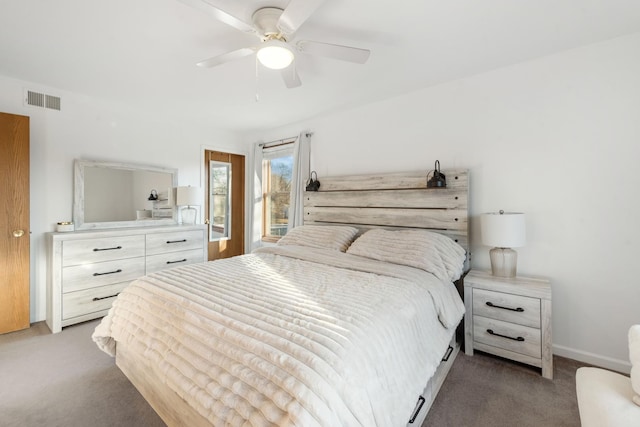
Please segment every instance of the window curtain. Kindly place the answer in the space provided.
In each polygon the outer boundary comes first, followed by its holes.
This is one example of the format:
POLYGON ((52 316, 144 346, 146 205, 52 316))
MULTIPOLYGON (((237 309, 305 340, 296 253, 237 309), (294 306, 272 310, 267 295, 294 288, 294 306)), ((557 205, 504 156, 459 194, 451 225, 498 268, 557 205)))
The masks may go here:
POLYGON ((310 174, 310 142, 312 134, 307 131, 302 131, 294 144, 293 161, 293 165, 288 225, 287 229, 290 230, 295 227, 303 224, 304 220, 304 193, 307 181, 310 174))
POLYGON ((251 220, 250 236, 251 250, 262 246, 261 238, 262 236, 262 205, 263 201, 262 184, 262 172, 263 150, 263 144, 256 143, 253 152, 253 166, 251 182, 252 184, 252 194, 250 206, 251 210, 250 216, 251 220))
MULTIPOLYGON (((310 172, 310 141, 312 134, 304 130, 293 144, 293 164, 289 213, 287 228, 288 230, 303 223, 304 217, 304 191, 310 172)), ((262 246, 262 219, 263 211, 262 164, 265 156, 263 143, 255 143, 253 152, 252 187, 252 199, 250 205, 251 213, 250 241, 252 250, 262 246)))

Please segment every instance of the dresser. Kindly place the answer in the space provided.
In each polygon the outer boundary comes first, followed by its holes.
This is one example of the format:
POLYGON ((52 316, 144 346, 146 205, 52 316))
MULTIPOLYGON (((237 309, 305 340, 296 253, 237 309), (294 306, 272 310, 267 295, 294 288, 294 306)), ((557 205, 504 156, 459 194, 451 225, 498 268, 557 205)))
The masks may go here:
POLYGON ((472 355, 477 350, 541 368, 542 376, 549 379, 553 379, 551 313, 551 287, 548 280, 540 278, 521 277, 511 278, 501 278, 484 271, 472 270, 464 278, 465 318, 465 354, 472 355))
POLYGON ((134 279, 160 270, 195 263, 207 261, 206 226, 202 225, 183 226, 173 226, 127 228, 70 232, 64 233, 47 233, 48 266, 47 289, 47 298, 48 302, 46 322, 53 333, 61 332, 62 327, 105 316, 116 296, 134 279))

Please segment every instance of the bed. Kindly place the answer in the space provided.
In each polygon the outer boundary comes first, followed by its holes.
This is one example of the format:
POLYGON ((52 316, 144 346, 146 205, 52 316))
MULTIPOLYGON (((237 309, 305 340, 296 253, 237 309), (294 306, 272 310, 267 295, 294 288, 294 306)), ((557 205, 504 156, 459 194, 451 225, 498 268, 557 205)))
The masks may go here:
POLYGON ((276 245, 234 258, 161 271, 136 280, 120 296, 93 334, 99 347, 115 357, 120 368, 168 425, 203 426, 399 426, 420 424, 458 350, 454 336, 465 309, 453 283, 465 272, 468 249, 467 212, 468 188, 466 171, 444 171, 452 183, 445 189, 426 189, 426 173, 326 178, 322 180, 321 191, 305 194, 305 226, 292 230, 276 245), (446 363, 440 363, 446 353, 453 353, 446 363))

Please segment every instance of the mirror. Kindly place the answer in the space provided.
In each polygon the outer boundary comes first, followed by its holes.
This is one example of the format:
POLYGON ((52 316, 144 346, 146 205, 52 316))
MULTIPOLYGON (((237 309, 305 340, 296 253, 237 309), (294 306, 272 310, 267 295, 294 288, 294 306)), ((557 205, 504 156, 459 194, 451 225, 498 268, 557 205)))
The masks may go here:
POLYGON ((174 189, 177 185, 177 169, 161 168, 122 163, 76 160, 74 166, 74 193, 73 218, 76 230, 106 228, 164 225, 176 224, 177 220, 174 199, 174 189))
POLYGON ((209 206, 210 241, 214 241, 230 239, 230 229, 231 195, 229 190, 231 187, 231 163, 215 161, 210 161, 209 206))

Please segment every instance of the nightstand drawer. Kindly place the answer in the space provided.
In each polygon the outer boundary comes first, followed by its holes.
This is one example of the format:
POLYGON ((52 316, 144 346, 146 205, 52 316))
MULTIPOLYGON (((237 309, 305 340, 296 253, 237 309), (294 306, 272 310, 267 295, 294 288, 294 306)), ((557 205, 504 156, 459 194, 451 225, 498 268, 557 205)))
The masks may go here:
POLYGON ((472 270, 464 277, 465 323, 465 353, 471 357, 476 349, 485 352, 540 368, 543 377, 553 380, 553 365, 551 323, 551 300, 552 296, 550 283, 547 279, 520 276, 511 278, 497 277, 486 271, 472 270))
POLYGON ((505 293, 489 291, 482 289, 473 289, 473 314, 485 317, 535 328, 540 328, 540 299, 505 293))
POLYGON ((536 358, 541 358, 541 330, 537 329, 475 315, 473 317, 473 333, 474 341, 522 354, 536 358))

